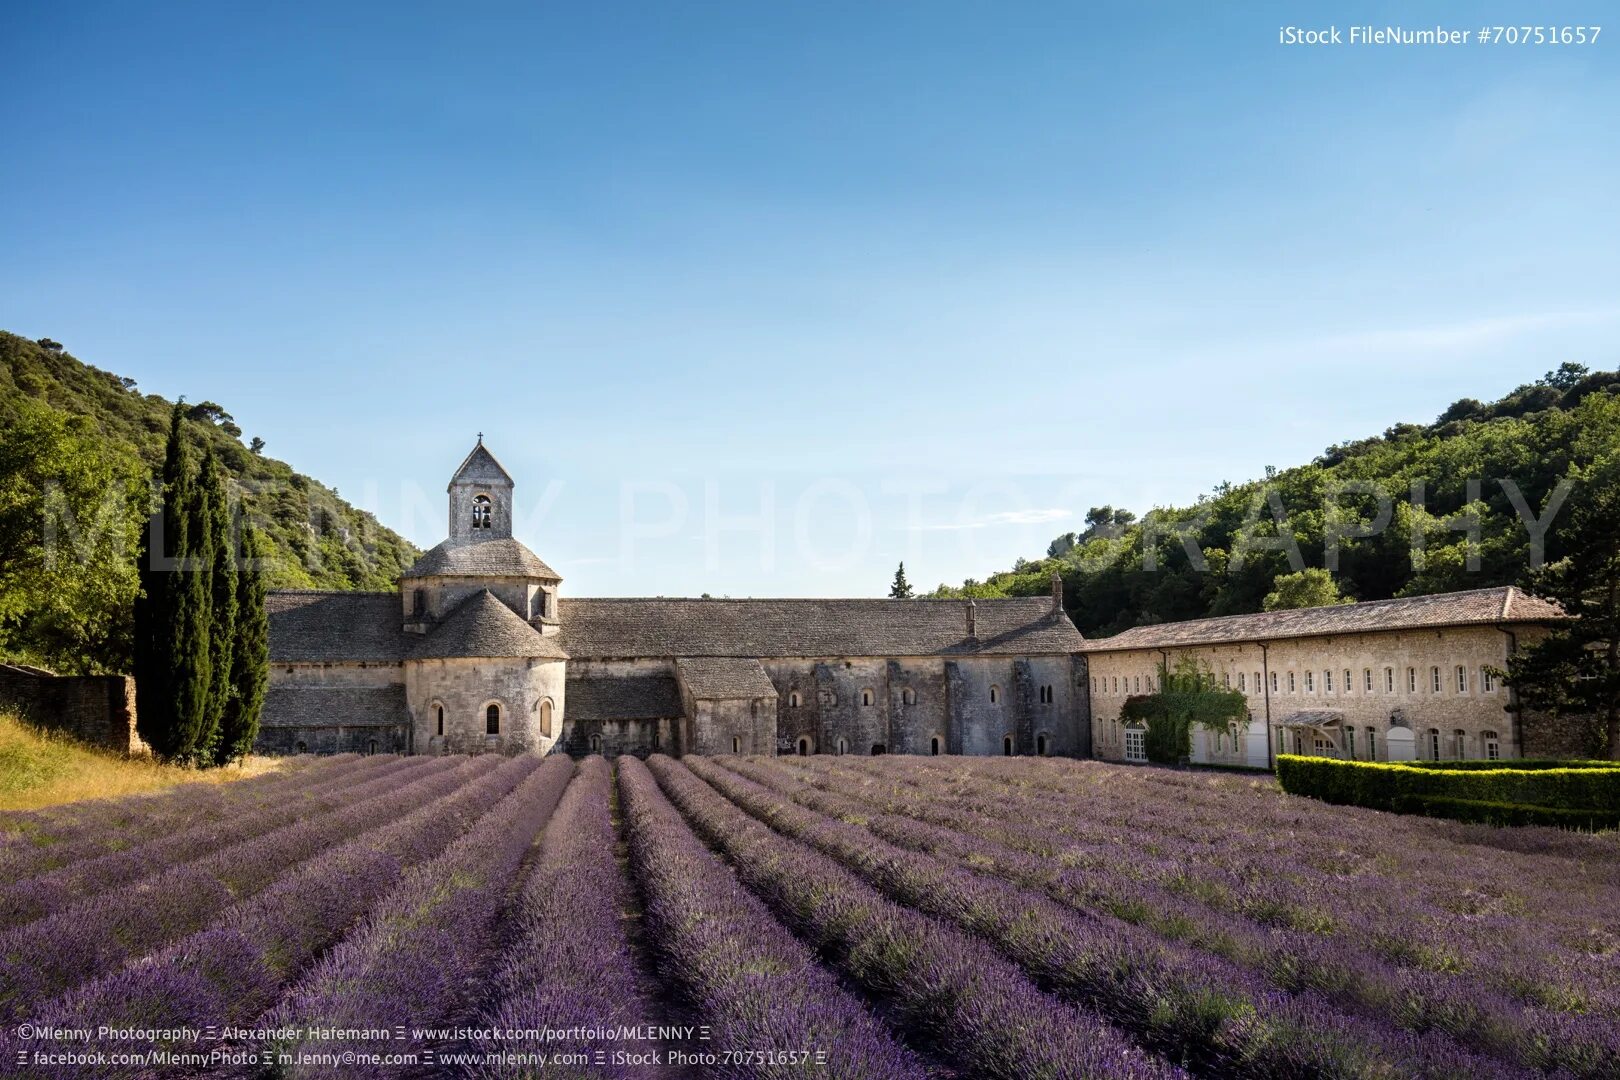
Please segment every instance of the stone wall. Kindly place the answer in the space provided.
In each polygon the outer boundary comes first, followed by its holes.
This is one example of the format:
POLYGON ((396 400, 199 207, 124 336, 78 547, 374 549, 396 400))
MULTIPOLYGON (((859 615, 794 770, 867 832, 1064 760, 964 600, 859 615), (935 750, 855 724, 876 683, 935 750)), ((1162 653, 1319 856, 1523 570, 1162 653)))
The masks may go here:
POLYGON ((261 726, 254 742, 254 753, 276 755, 355 753, 366 754, 377 753, 404 754, 410 752, 411 733, 408 724, 389 724, 321 725, 301 728, 290 726, 261 726))
POLYGON ((564 722, 561 749, 572 756, 600 754, 610 758, 625 755, 645 757, 653 753, 675 753, 680 718, 644 719, 569 721, 564 722))
POLYGON ((64 733, 90 745, 127 754, 145 749, 136 731, 136 697, 133 679, 127 676, 61 676, 9 665, 0 665, 0 704, 14 709, 38 727, 64 733))
POLYGON ((1090 747, 1089 730, 1082 726, 1088 710, 1083 661, 1066 655, 1029 657, 899 658, 843 658, 761 661, 777 691, 776 753, 881 753, 1002 755, 1009 747, 1016 754, 1085 755, 1090 747))
POLYGON ((416 753, 549 753, 562 736, 565 719, 565 662, 540 659, 489 659, 461 658, 409 661, 404 668, 416 753), (487 735, 487 710, 493 703, 499 710, 499 734, 487 735), (439 732, 439 708, 444 709, 444 730, 439 732))

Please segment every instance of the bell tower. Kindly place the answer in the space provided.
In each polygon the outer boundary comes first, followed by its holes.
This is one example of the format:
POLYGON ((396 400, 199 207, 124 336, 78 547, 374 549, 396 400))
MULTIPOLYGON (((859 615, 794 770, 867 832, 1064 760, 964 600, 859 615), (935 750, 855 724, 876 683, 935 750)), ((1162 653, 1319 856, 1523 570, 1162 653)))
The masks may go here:
POLYGON ((454 474, 448 486, 449 502, 449 540, 455 544, 512 538, 512 495, 514 484, 512 478, 485 446, 480 432, 478 442, 454 474))

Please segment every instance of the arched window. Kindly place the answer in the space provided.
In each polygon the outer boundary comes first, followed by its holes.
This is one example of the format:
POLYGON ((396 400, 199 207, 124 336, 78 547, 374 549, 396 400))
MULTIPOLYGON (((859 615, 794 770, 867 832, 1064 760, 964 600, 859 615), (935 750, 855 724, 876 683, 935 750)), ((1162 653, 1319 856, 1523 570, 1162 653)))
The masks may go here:
POLYGON ((475 496, 473 502, 472 527, 475 530, 486 530, 491 528, 492 504, 489 496, 482 494, 475 496))
POLYGON ((731 751, 735 754, 740 752, 740 738, 734 735, 731 740, 731 751))
POLYGON ((914 689, 910 688, 905 688, 902 692, 902 702, 906 705, 912 705, 916 703, 916 693, 914 689))
POLYGON ((930 740, 930 752, 932 756, 937 756, 940 754, 941 744, 939 737, 935 736, 930 740))
POLYGON ((1377 761, 1377 733, 1376 728, 1369 726, 1366 731, 1367 760, 1372 761, 1377 761))
POLYGON ((436 706, 435 710, 436 714, 436 734, 442 737, 445 733, 445 711, 442 704, 436 706))
POLYGON ((301 754, 307 753, 308 751, 307 743, 301 740, 296 743, 295 747, 296 753, 301 754))
POLYGON ((863 689, 861 692, 861 705, 868 708, 874 704, 874 695, 872 689, 863 689))
POLYGON ((1461 729, 1454 729, 1455 758, 1459 760, 1463 760, 1467 758, 1467 734, 1465 730, 1461 729))
POLYGON ((593 754, 601 752, 602 742, 600 734, 593 734, 590 739, 590 749, 593 754))
POLYGON ((791 691, 788 697, 788 705, 792 708, 799 708, 801 703, 800 694, 796 691, 791 691))
POLYGON ((809 756, 811 751, 811 739, 807 736, 801 736, 797 741, 797 752, 799 756, 809 756))
POLYGON ((1431 728, 1428 733, 1430 745, 1430 753, 1431 759, 1437 761, 1441 759, 1441 736, 1439 730, 1435 728, 1431 728))
POLYGON ((541 737, 553 737, 553 705, 550 699, 543 699, 539 706, 539 724, 541 737))
POLYGON ((413 591, 413 613, 418 616, 425 614, 426 610, 426 593, 424 589, 418 588, 413 591))
POLYGON ((368 741, 368 755, 375 755, 377 752, 377 742, 374 738, 368 741))
POLYGON ((486 707, 486 734, 491 736, 500 734, 500 705, 492 703, 486 707))
POLYGON ((1003 743, 1003 750, 1004 756, 1013 756, 1014 750, 1014 740, 1012 735, 1009 734, 1004 736, 1003 743))
POLYGON ((999 702, 1000 696, 1000 690, 999 686, 992 685, 989 689, 989 700, 991 704, 995 704, 999 702))
POLYGON ((1046 756, 1048 745, 1047 736, 1045 733, 1037 734, 1036 744, 1037 756, 1046 756))
POLYGON ((661 733, 657 726, 657 722, 654 720, 651 735, 651 747, 654 752, 659 752, 661 749, 661 733))
POLYGON ((878 756, 883 754, 887 751, 885 745, 881 743, 876 743, 872 745, 870 752, 871 756, 878 756))
POLYGON ((844 755, 847 751, 847 741, 843 738, 838 738, 836 746, 836 753, 840 756, 844 755))

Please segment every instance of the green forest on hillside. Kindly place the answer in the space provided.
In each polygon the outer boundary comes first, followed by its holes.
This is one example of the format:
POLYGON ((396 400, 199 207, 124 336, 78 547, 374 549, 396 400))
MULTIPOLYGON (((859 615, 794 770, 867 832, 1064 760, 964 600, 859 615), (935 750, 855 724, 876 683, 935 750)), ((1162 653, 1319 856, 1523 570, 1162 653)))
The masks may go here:
MULTIPOLYGON (((1223 483, 1189 507, 1155 507, 1142 517, 1110 506, 1092 508, 1082 531, 1055 538, 1043 559, 1018 562, 1011 570, 935 590, 936 598, 1044 595, 1054 568, 1063 576, 1066 608, 1083 634, 1107 636, 1138 625, 1348 599, 1367 600, 1494 586, 1522 581, 1530 563, 1530 535, 1514 505, 1514 492, 1534 516, 1541 517, 1559 484, 1597 461, 1620 454, 1620 372, 1591 372, 1577 365, 1568 364, 1494 402, 1460 399, 1431 424, 1399 423, 1382 435, 1328 447, 1315 461, 1242 484, 1223 483), (1388 520, 1375 535, 1361 536, 1380 520, 1379 491, 1387 497, 1388 520), (1337 569, 1327 567, 1327 536, 1339 536, 1337 569), (1299 575, 1290 563, 1290 539, 1308 570, 1299 575), (1208 573, 1197 568, 1188 547, 1203 551, 1208 573)), ((1557 514, 1547 534, 1546 560, 1561 558, 1557 514)), ((1564 498, 1582 497, 1577 482, 1564 498)))
MULTIPOLYGON (((34 341, 0 331, 0 658, 38 664, 64 672, 128 671, 130 659, 131 611, 137 587, 136 556, 154 469, 161 463, 173 402, 140 392, 134 381, 82 363, 49 339, 34 341)), ((198 451, 210 444, 265 544, 270 586, 275 588, 388 589, 419 553, 413 545, 318 482, 263 454, 261 441, 244 444, 240 430, 222 406, 206 401, 190 405, 188 429, 198 451)))

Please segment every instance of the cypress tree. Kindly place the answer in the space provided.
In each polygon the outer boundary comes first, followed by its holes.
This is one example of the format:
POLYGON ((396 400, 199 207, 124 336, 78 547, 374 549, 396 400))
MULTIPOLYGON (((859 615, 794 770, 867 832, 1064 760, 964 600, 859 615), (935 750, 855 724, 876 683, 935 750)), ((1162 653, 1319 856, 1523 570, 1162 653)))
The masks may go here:
POLYGON ((199 476, 199 486, 202 492, 203 540, 199 571, 207 576, 209 593, 209 683, 202 728, 198 736, 197 757, 202 763, 216 762, 221 722, 231 694, 232 650, 235 638, 235 625, 237 611, 234 538, 226 485, 211 442, 206 445, 199 476))
POLYGON ((137 730, 143 740, 161 757, 172 758, 184 753, 178 708, 180 667, 176 633, 180 574, 177 570, 187 555, 187 522, 184 510, 190 498, 190 460, 184 436, 183 406, 178 402, 173 409, 163 465, 154 479, 154 504, 142 537, 139 571, 141 587, 136 603, 134 653, 137 696, 137 730))
POLYGON ((172 575, 174 594, 172 640, 173 690, 175 716, 173 757, 194 761, 203 750, 213 722, 208 711, 212 686, 210 630, 211 612, 208 530, 210 500, 205 482, 195 477, 186 486, 180 513, 184 520, 185 557, 172 575))
POLYGON ((257 563, 263 556, 263 543, 249 524, 243 520, 240 531, 240 558, 233 572, 236 605, 230 674, 231 692, 220 722, 220 735, 215 753, 215 761, 220 764, 239 759, 250 751, 258 730, 268 677, 268 625, 265 603, 267 580, 257 563))

